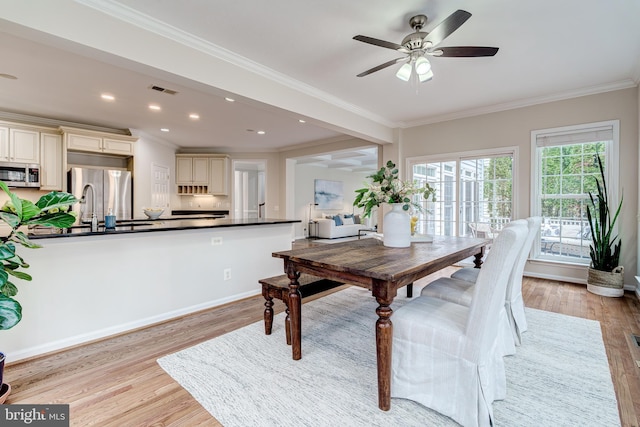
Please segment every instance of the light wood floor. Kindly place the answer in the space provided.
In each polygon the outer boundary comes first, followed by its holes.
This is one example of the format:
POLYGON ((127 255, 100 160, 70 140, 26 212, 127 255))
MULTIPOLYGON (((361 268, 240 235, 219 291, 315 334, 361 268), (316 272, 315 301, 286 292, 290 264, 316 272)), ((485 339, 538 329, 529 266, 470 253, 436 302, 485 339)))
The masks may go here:
MULTIPOLYGON (((262 319, 264 298, 258 296, 116 337, 27 361, 7 365, 4 378, 14 387, 7 403, 70 403, 71 426, 220 426, 218 422, 205 411, 192 397, 166 374, 156 362, 158 358, 223 334, 262 319)), ((638 426, 640 418, 640 370, 635 364, 635 359, 640 360, 640 352, 631 339, 631 333, 640 334, 640 304, 634 294, 628 293, 622 298, 604 298, 588 293, 583 286, 538 279, 525 278, 523 285, 523 293, 526 306, 600 321, 618 401, 622 426, 638 426)), ((450 268, 441 272, 447 276, 454 270, 450 268)), ((282 304, 277 302, 275 308, 281 311, 282 304)))

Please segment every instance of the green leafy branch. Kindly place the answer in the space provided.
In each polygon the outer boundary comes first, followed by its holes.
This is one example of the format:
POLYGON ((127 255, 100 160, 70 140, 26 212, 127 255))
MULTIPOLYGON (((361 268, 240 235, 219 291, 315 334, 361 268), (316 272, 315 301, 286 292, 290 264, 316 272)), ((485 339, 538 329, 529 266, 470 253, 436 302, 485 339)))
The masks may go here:
POLYGON ((406 212, 412 207, 418 211, 422 211, 423 209, 421 204, 413 200, 412 196, 420 194, 426 200, 430 199, 435 202, 435 189, 426 182, 422 188, 415 182, 403 181, 399 179, 399 172, 395 165, 392 161, 388 161, 387 164, 374 174, 367 177, 372 179, 372 183, 365 188, 356 190, 356 196, 353 205, 364 209, 363 217, 369 217, 373 209, 383 203, 403 203, 403 208, 406 212))

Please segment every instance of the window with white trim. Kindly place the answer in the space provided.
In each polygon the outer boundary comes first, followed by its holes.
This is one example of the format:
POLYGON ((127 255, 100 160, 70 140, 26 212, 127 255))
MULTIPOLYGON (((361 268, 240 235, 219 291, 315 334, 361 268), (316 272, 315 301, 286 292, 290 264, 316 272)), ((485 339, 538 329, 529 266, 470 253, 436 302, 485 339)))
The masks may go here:
POLYGON ((409 178, 420 183, 427 182, 436 189, 436 202, 425 201, 419 196, 417 200, 424 206, 423 212, 414 213, 418 218, 416 233, 453 236, 474 236, 486 238, 494 238, 504 225, 511 220, 513 213, 513 185, 515 148, 504 150, 486 150, 438 156, 408 159, 409 178))
POLYGON ((532 154, 534 177, 532 181, 532 215, 542 217, 541 231, 533 246, 533 259, 548 260, 586 265, 590 262, 589 248, 591 236, 586 210, 590 192, 596 193, 596 178, 599 174, 596 156, 602 160, 609 190, 609 196, 614 198, 611 205, 617 206, 618 188, 618 157, 619 121, 608 121, 595 123, 536 131, 531 132, 532 154))

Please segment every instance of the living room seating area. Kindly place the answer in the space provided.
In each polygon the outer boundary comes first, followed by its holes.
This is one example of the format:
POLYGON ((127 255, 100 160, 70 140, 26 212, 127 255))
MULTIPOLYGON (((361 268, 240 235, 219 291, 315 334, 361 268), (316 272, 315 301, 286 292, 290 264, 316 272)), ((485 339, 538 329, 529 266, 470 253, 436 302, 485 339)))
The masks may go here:
POLYGON ((367 225, 361 223, 359 215, 347 214, 338 214, 340 215, 328 216, 322 218, 314 219, 317 223, 317 238, 332 239, 354 236, 358 235, 359 230, 370 229, 367 225))

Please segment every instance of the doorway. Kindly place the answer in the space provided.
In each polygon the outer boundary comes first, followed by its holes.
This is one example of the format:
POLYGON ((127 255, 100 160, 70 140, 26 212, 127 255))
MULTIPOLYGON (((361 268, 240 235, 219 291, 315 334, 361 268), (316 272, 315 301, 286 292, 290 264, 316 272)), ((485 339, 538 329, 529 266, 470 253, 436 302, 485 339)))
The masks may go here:
POLYGON ((264 218, 266 213, 266 191, 265 174, 266 164, 266 160, 233 160, 234 180, 234 185, 233 218, 252 219, 264 218))

